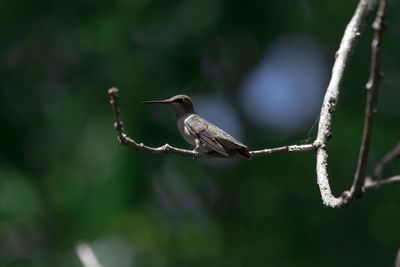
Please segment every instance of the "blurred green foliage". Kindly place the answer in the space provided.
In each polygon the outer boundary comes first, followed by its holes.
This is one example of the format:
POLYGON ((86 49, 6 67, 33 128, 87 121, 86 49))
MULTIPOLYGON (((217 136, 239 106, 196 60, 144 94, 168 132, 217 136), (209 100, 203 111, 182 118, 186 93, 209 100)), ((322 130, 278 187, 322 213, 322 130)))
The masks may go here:
MULTIPOLYGON (((128 132, 138 140, 151 145, 172 144, 182 147, 186 146, 175 128, 172 112, 140 106, 142 100, 169 97, 177 93, 224 95, 242 115, 236 95, 243 77, 258 64, 266 47, 278 37, 291 32, 307 33, 323 43, 327 59, 331 62, 345 26, 353 12, 356 1, 317 1, 313 0, 281 1, 195 0, 177 1, 123 0, 113 1, 38 1, 16 0, 0 2, 0 60, 0 118, 2 123, 0 145, 0 266, 21 267, 82 266, 75 253, 75 246, 81 239, 90 243, 104 266, 281 266, 392 266, 400 243, 400 187, 392 186, 367 195, 347 209, 331 210, 322 205, 315 179, 314 156, 307 154, 279 155, 220 166, 172 155, 155 155, 140 153, 118 145, 113 128, 113 120, 106 93, 110 86, 120 86, 122 115, 128 132), (218 74, 209 74, 201 68, 204 58, 210 59, 218 74)), ((357 50, 344 83, 331 146, 330 168, 332 185, 336 195, 351 184, 361 135, 364 99, 363 87, 368 77, 369 47, 372 36, 370 28, 372 17, 357 50)), ((370 159, 372 164, 381 158, 399 139, 400 61, 400 4, 394 0, 389 9, 389 29, 385 38, 383 70, 386 74, 382 87, 370 159)), ((241 116, 246 130, 246 142, 251 149, 295 143, 305 138, 307 131, 278 140, 241 116)), ((398 163, 388 172, 399 173, 398 163)))

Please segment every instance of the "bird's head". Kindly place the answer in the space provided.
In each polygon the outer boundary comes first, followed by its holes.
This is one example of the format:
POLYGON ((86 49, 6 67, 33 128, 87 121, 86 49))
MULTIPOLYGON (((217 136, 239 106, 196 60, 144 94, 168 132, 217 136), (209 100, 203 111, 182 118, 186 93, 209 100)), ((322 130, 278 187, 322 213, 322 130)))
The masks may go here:
POLYGON ((176 113, 177 118, 185 114, 190 114, 195 113, 194 110, 192 102, 190 97, 186 95, 177 95, 168 99, 162 100, 143 101, 142 103, 145 104, 167 104, 171 106, 174 110, 176 113))

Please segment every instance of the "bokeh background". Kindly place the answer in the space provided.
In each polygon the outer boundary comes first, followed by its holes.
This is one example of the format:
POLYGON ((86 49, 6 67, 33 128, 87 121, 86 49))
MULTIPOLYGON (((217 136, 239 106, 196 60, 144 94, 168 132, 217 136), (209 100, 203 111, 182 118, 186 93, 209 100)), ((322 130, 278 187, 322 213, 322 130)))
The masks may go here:
MULTIPOLYGON (((336 210, 323 207, 316 182, 314 154, 285 154, 245 161, 207 161, 168 155, 145 154, 118 145, 113 127, 113 119, 106 92, 112 85, 120 88, 122 116, 128 133, 138 141, 157 146, 167 143, 188 148, 176 129, 173 112, 168 107, 139 105, 142 100, 167 98, 176 94, 187 94, 193 97, 197 112, 230 132, 253 149, 312 141, 316 133, 312 126, 317 118, 337 47, 345 27, 358 1, 201 0, 171 1, 149 0, 84 1, 70 0, 47 1, 14 0, 0 2, 0 120, 0 266, 21 267, 83 266, 74 250, 80 241, 89 244, 104 267, 241 266, 392 266, 400 243, 400 186, 394 185, 369 194, 346 209, 336 210)), ((351 184, 359 148, 370 56, 372 14, 346 76, 334 126, 329 169, 334 193, 338 195, 351 184)), ((400 15, 399 1, 391 1, 388 14, 389 29, 385 37, 383 65, 385 76, 381 88, 370 161, 372 165, 399 141, 400 133, 400 15)), ((398 163, 387 170, 387 175, 400 172, 398 163)))

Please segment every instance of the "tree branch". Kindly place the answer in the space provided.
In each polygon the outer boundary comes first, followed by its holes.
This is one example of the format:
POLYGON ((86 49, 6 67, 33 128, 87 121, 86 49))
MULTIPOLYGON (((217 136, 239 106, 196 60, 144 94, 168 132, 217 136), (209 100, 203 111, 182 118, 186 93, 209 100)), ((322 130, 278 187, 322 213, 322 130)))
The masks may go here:
POLYGON ((387 0, 381 0, 375 21, 373 22, 374 36, 371 46, 372 50, 370 72, 369 80, 366 85, 367 94, 366 99, 366 106, 362 139, 357 167, 354 182, 351 191, 356 197, 360 197, 363 192, 363 187, 366 176, 366 170, 372 134, 372 131, 374 116, 376 112, 376 108, 380 81, 383 75, 381 71, 381 48, 386 27, 384 20, 387 7, 387 0))
POLYGON ((328 149, 327 145, 329 140, 332 135, 331 129, 332 119, 334 113, 339 99, 340 89, 343 79, 344 73, 348 66, 348 62, 351 54, 360 36, 366 18, 370 11, 370 1, 361 0, 358 5, 352 18, 347 26, 342 39, 339 49, 336 54, 336 59, 332 71, 332 76, 325 95, 320 115, 320 119, 317 137, 315 141, 318 147, 316 168, 317 174, 317 180, 320 190, 322 199, 324 204, 330 207, 340 207, 346 204, 349 194, 348 192, 344 192, 341 197, 334 197, 330 187, 328 173, 327 169, 328 165, 328 149))
POLYGON ((302 145, 296 145, 286 146, 268 149, 259 150, 255 150, 250 152, 253 156, 253 157, 262 156, 267 156, 273 154, 288 152, 306 152, 315 151, 317 148, 315 144, 304 144, 302 145))
MULTIPOLYGON (((108 89, 108 92, 111 106, 114 114, 115 120, 114 126, 116 130, 118 140, 120 144, 129 146, 137 150, 152 153, 158 154, 163 153, 169 153, 195 158, 226 158, 226 157, 217 153, 211 152, 204 153, 200 152, 196 152, 192 150, 177 148, 168 144, 158 147, 151 147, 137 142, 126 134, 124 130, 123 123, 120 117, 120 110, 119 106, 118 97, 119 90, 115 87, 108 89)), ((262 150, 250 151, 253 157, 257 157, 266 156, 279 153, 288 152, 305 152, 314 151, 316 148, 314 144, 306 144, 302 145, 298 145, 286 146, 262 150)))
MULTIPOLYGON (((384 180, 376 181, 366 176, 366 170, 372 134, 373 119, 376 112, 376 105, 378 96, 379 82, 382 76, 380 68, 381 54, 381 46, 383 41, 383 37, 386 26, 384 21, 387 7, 387 0, 381 0, 377 14, 373 24, 374 36, 372 43, 371 63, 369 80, 366 86, 367 92, 363 134, 362 139, 357 167, 353 184, 350 191, 344 191, 339 198, 335 198, 332 194, 329 185, 329 181, 327 175, 327 150, 323 148, 321 153, 317 152, 317 174, 322 174, 318 179, 321 193, 324 204, 331 207, 342 207, 347 205, 353 200, 360 197, 365 190, 372 191, 384 185, 392 184, 399 181, 399 176, 390 177, 384 180), (322 172, 318 173, 318 169, 322 172)), ((345 36, 349 26, 353 29, 352 21, 356 17, 362 17, 357 15, 358 8, 365 8, 365 11, 368 12, 367 1, 360 1, 359 5, 353 18, 346 29, 345 36)), ((386 161, 392 161, 392 155, 386 161)), ((400 151, 392 152, 395 156, 400 151)), ((327 128, 329 133, 331 128, 327 128)), ((382 169, 385 166, 381 165, 382 169)))
MULTIPOLYGON (((382 76, 380 69, 381 53, 381 47, 386 26, 384 22, 387 5, 387 0, 381 0, 379 8, 373 25, 374 35, 372 46, 370 74, 369 80, 366 86, 367 91, 363 133, 357 167, 351 190, 343 192, 341 196, 335 198, 330 187, 328 172, 328 142, 332 135, 332 121, 339 98, 342 81, 352 52, 361 34, 365 21, 375 2, 374 0, 360 0, 354 14, 346 28, 339 47, 333 67, 331 79, 327 88, 321 109, 317 136, 314 142, 310 144, 286 146, 261 150, 249 151, 253 157, 258 157, 287 152, 307 152, 316 151, 316 166, 317 180, 322 198, 323 204, 329 207, 336 208, 347 206, 352 201, 361 196, 364 191, 371 191, 379 188, 384 185, 392 184, 400 181, 400 176, 395 176, 380 180, 375 179, 380 177, 386 165, 400 158, 400 143, 377 164, 371 177, 365 176, 372 133, 372 129, 378 94, 379 82, 382 76)), ((123 124, 120 118, 120 112, 118 102, 118 89, 114 87, 108 90, 110 101, 115 118, 115 124, 118 140, 122 145, 126 145, 138 150, 153 153, 169 153, 196 158, 207 158, 224 157, 214 152, 202 153, 174 147, 168 144, 158 147, 149 147, 130 138, 125 134, 123 124)))

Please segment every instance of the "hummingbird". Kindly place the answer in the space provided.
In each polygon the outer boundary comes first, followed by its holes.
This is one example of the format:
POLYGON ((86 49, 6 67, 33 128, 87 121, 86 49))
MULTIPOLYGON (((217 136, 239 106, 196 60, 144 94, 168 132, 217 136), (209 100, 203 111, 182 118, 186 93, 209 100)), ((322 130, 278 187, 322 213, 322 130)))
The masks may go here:
POLYGON ((250 159, 252 156, 246 145, 242 144, 229 134, 200 116, 195 112, 191 98, 186 95, 177 95, 168 99, 162 100, 143 101, 142 104, 156 104, 154 103, 166 104, 172 107, 175 112, 178 128, 180 133, 187 142, 195 147, 193 151, 197 152, 200 147, 207 149, 210 152, 216 153, 225 157, 237 157, 250 159))

